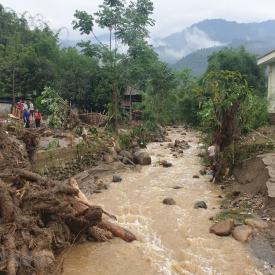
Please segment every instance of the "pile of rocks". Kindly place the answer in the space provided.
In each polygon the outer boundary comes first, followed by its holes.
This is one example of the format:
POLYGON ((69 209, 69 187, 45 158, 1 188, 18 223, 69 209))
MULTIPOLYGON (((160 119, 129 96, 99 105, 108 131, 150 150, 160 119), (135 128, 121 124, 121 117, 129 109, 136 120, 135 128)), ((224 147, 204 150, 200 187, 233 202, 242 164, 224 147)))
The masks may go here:
POLYGON ((189 149, 190 147, 190 145, 184 140, 175 140, 175 142, 173 143, 168 143, 167 147, 171 149, 170 150, 174 157, 182 157, 184 152, 184 150, 189 149))
POLYGON ((240 224, 236 223, 233 219, 228 219, 224 221, 220 222, 217 223, 210 227, 210 233, 216 234, 218 236, 228 236, 232 235, 235 240, 242 242, 247 242, 252 239, 255 234, 262 230, 267 229, 269 225, 266 221, 258 219, 254 219, 250 218, 252 219, 246 219, 244 223, 245 224, 240 224))
POLYGON ((138 150, 134 152, 131 153, 131 152, 124 150, 122 150, 118 152, 117 159, 121 161, 123 163, 127 165, 127 164, 134 165, 138 164, 141 165, 150 165, 151 163, 151 158, 148 152, 142 150, 138 150))

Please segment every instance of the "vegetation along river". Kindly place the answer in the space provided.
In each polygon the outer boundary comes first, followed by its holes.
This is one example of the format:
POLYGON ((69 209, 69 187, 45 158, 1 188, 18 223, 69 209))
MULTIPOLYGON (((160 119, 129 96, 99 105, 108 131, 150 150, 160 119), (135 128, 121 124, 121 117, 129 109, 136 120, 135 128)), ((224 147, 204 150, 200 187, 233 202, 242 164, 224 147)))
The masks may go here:
POLYGON ((245 275, 262 274, 257 268, 256 261, 250 253, 247 247, 230 237, 222 238, 208 232, 212 222, 208 219, 215 215, 219 209, 220 191, 215 185, 209 182, 209 176, 201 176, 197 179, 192 177, 202 168, 201 160, 197 155, 199 138, 197 133, 188 131, 186 136, 182 136, 179 129, 172 129, 169 136, 172 140, 179 139, 189 140, 190 148, 184 151, 184 157, 174 158, 166 145, 162 146, 158 143, 150 143, 147 148, 152 157, 152 165, 142 168, 141 172, 129 171, 120 174, 124 180, 120 183, 112 185, 106 192, 92 196, 92 203, 101 205, 108 211, 117 216, 119 224, 136 234, 138 241, 129 244, 117 239, 104 243, 87 243, 72 248, 65 258, 64 265, 64 275, 70 275, 119 275, 123 274, 136 275, 142 274, 147 275, 163 274, 167 275, 174 274, 194 274, 198 275, 211 274, 245 275), (207 203, 208 209, 194 209, 194 203, 202 200, 207 203), (172 197, 176 201, 176 205, 170 206, 162 204, 163 198, 172 197), (164 159, 172 162, 173 166, 169 168, 164 168, 159 165, 159 161, 164 159), (176 186, 182 187, 182 189, 172 189, 176 186))

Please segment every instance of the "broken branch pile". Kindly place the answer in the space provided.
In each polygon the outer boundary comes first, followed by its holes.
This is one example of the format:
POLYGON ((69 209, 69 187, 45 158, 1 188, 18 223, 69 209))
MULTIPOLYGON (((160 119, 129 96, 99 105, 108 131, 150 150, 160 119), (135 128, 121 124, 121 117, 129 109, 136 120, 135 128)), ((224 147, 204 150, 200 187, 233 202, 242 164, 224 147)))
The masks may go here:
POLYGON ((128 242, 135 240, 135 236, 126 230, 102 218, 103 214, 111 216, 100 207, 91 205, 85 196, 80 190, 76 181, 73 179, 63 182, 50 180, 28 170, 30 166, 26 153, 19 143, 6 133, 0 129, 0 242, 0 273, 12 275, 19 274, 53 274, 58 272, 55 257, 67 247, 84 240, 105 241, 110 239, 114 236, 119 237, 128 242))
POLYGON ((0 272, 3 271, 9 274, 51 274, 55 273, 56 263, 55 256, 65 248, 76 242, 85 240, 106 241, 110 239, 114 236, 120 237, 126 241, 131 241, 135 240, 134 235, 120 227, 101 218, 105 212, 101 207, 90 205, 84 194, 79 189, 76 181, 72 179, 66 182, 62 182, 52 181, 44 178, 39 175, 23 169, 14 169, 9 178, 5 176, 5 181, 0 178, 0 239, 2 248, 0 252, 0 272))

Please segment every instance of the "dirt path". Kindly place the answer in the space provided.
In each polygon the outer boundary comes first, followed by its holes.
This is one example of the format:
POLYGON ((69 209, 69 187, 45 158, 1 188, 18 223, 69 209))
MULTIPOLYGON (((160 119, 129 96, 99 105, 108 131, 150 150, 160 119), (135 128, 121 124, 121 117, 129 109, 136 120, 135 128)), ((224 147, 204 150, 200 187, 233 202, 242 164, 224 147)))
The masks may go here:
MULTIPOLYGON (((129 244, 117 239, 108 243, 98 244, 93 243, 80 245, 71 250, 65 260, 64 267, 64 275, 89 275, 94 274, 98 275, 139 274, 149 275, 162 274, 215 274, 246 275, 263 274, 257 270, 255 261, 249 253, 246 247, 230 237, 226 238, 221 238, 209 233, 211 222, 209 218, 215 215, 219 206, 219 189, 209 183, 209 176, 203 176, 194 180, 193 175, 197 174, 201 168, 200 160, 197 156, 198 138, 194 132, 188 132, 186 137, 181 135, 182 129, 173 129, 170 133, 171 140, 180 139, 191 140, 191 148, 184 151, 184 156, 180 158, 174 158, 167 146, 162 146, 158 143, 153 143, 148 146, 148 150, 152 157, 153 162, 151 166, 142 168, 142 172, 125 172, 121 174, 123 181, 117 184, 112 184, 109 190, 101 194, 93 195, 92 200, 93 204, 103 205, 106 210, 116 215, 120 224, 128 228, 137 235, 138 241, 129 244), (172 206, 163 205, 162 200, 166 197, 173 197, 178 205, 172 206), (207 203, 209 209, 194 209, 194 203, 202 200, 207 203), (163 168, 157 163, 163 159, 173 162, 172 168, 163 168), (179 186, 183 189, 173 189, 174 186, 179 186)), ((110 181, 110 178, 104 179, 110 181)))

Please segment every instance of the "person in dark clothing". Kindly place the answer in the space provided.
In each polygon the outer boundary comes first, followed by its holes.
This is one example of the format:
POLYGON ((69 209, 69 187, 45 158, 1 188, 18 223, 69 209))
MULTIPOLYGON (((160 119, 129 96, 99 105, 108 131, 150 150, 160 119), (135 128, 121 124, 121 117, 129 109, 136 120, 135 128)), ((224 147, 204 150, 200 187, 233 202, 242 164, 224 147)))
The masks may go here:
POLYGON ((30 113, 28 109, 24 109, 23 114, 23 120, 25 124, 25 128, 30 128, 30 113))
POLYGON ((42 115, 37 109, 34 115, 36 128, 40 128, 40 126, 42 118, 42 115))

